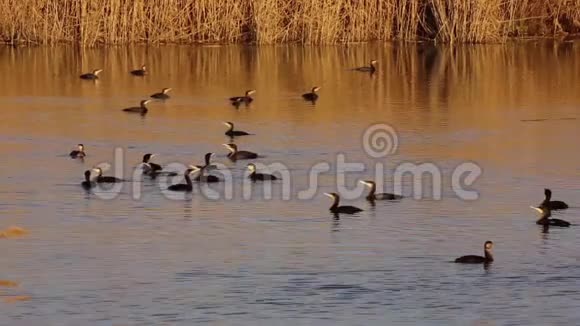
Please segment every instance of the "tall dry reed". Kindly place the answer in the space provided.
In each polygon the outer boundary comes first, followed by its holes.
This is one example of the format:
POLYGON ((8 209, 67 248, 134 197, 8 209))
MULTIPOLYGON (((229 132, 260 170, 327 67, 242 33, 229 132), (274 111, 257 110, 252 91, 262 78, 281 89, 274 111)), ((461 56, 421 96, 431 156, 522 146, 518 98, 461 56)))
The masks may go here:
POLYGON ((580 1, 574 0, 313 0, 0 0, 0 41, 15 44, 52 44, 60 42, 77 43, 83 46, 103 44, 150 43, 235 43, 244 42, 266 44, 293 42, 308 44, 329 44, 379 40, 433 40, 441 42, 501 42, 510 37, 541 36, 559 36, 580 32, 580 1))

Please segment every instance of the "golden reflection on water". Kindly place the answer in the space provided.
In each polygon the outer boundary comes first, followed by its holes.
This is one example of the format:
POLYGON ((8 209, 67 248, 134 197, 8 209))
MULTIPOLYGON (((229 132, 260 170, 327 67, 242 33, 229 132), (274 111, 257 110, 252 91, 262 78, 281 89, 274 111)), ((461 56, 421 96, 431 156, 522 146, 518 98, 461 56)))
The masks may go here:
POLYGON ((19 302, 28 301, 32 298, 30 296, 24 295, 18 295, 16 296, 7 296, 3 298, 4 302, 7 303, 14 303, 19 302))
POLYGON ((10 238, 21 237, 27 234, 29 232, 23 228, 15 226, 12 226, 0 231, 0 239, 5 238, 10 238))
POLYGON ((18 287, 19 285, 18 283, 13 281, 7 280, 0 280, 0 287, 18 287))
MULTIPOLYGON (((173 87, 171 101, 151 103, 149 116, 164 119, 160 123, 178 128, 186 121, 222 121, 232 116, 227 97, 242 94, 247 89, 257 89, 251 109, 239 108, 246 115, 245 128, 253 121, 266 124, 284 122, 291 126, 312 128, 320 139, 340 139, 346 137, 341 128, 332 128, 336 124, 359 125, 382 121, 392 124, 401 132, 411 131, 434 135, 452 132, 459 136, 439 146, 405 144, 405 151, 427 157, 484 158, 502 162, 514 149, 525 149, 520 158, 533 161, 538 150, 554 140, 544 132, 546 128, 558 128, 566 137, 575 135, 578 124, 576 108, 580 102, 576 77, 580 67, 578 46, 574 44, 531 43, 524 45, 437 47, 422 45, 379 44, 347 47, 249 46, 190 47, 184 46, 81 49, 64 47, 42 48, 0 48, 0 82, 3 86, 1 118, 4 122, 4 133, 75 138, 80 134, 86 139, 113 139, 122 146, 126 141, 151 137, 151 131, 146 128, 129 130, 106 120, 124 121, 128 124, 147 124, 136 116, 131 116, 118 112, 164 87, 173 87), (301 101, 300 95, 315 85, 322 86, 318 103, 313 107, 301 101), (379 72, 375 75, 353 72, 350 68, 367 64, 372 57, 378 60, 379 72), (97 82, 79 80, 78 75, 98 67, 105 69, 97 82), (151 74, 145 77, 133 77, 128 72, 146 63, 151 74), (476 142, 462 142, 464 131, 467 138, 474 137, 476 142), (508 137, 499 130, 512 130, 508 137), (89 123, 98 120, 98 128, 89 123), (549 119, 545 121, 524 120, 549 119)), ((157 132, 154 136, 160 141, 184 142, 171 132, 157 132)), ((20 150, 9 144, 1 144, 1 150, 20 150)))

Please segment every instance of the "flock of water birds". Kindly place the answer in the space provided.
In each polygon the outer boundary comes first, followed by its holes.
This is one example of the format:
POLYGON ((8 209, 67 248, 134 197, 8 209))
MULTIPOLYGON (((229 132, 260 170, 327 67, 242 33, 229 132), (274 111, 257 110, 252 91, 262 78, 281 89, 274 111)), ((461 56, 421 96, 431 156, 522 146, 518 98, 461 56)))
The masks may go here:
MULTIPOLYGON (((216 167, 210 163, 214 153, 206 153, 203 165, 190 165, 184 172, 185 183, 172 184, 166 189, 172 191, 191 192, 193 188, 193 181, 211 183, 223 181, 216 176, 211 174, 211 170, 216 167), (193 180, 190 176, 198 174, 193 180)), ((551 218, 551 211, 567 209, 568 205, 561 201, 551 201, 552 193, 550 189, 544 189, 545 198, 537 207, 529 206, 540 213, 540 217, 535 223, 545 228, 554 227, 570 227, 570 223, 564 220, 551 218)), ((256 159, 260 156, 254 152, 239 150, 237 145, 232 142, 235 137, 251 135, 247 132, 235 129, 234 122, 223 122, 228 128, 225 135, 230 137, 231 143, 223 144, 229 151, 228 157, 231 161, 256 159)), ((103 176, 103 168, 96 167, 85 171, 85 180, 81 183, 82 187, 88 190, 94 187, 99 183, 112 183, 123 182, 126 181, 112 176, 103 176)), ((144 175, 154 178, 161 175, 170 176, 176 176, 177 172, 165 171, 161 165, 151 162, 154 154, 148 153, 143 156, 141 165, 144 175)), ((494 245, 492 241, 485 241, 484 246, 484 256, 470 255, 460 257, 454 260, 457 263, 488 264, 494 261, 492 250, 494 245)), ((171 88, 164 88, 158 93, 152 94, 149 99, 141 101, 139 106, 126 108, 121 111, 128 113, 147 114, 148 110, 147 105, 151 100, 166 100, 170 98, 171 88)), ((340 205, 340 196, 336 193, 324 193, 333 200, 330 210, 337 219, 340 214, 355 214, 364 210, 357 207, 340 205)), ((359 181, 370 189, 366 199, 372 203, 378 200, 401 200, 404 196, 388 193, 376 193, 376 183, 372 181, 359 181)), ((246 166, 249 171, 248 178, 254 181, 266 181, 279 180, 275 175, 258 173, 255 164, 251 163, 246 166)), ((249 106, 253 100, 252 95, 257 91, 253 90, 247 90, 244 95, 229 98, 230 103, 238 109, 241 105, 249 106)), ((320 87, 314 86, 309 93, 302 94, 303 99, 314 103, 318 100, 320 87)), ((373 74, 377 71, 377 60, 371 60, 369 65, 356 68, 352 70, 373 74)), ((78 144, 78 148, 70 152, 70 157, 74 159, 82 159, 86 156, 84 144, 78 144)), ((97 80, 103 69, 96 69, 91 72, 80 75, 81 80, 97 80)), ((129 72, 135 76, 145 76, 149 74, 145 65, 140 68, 129 72)))

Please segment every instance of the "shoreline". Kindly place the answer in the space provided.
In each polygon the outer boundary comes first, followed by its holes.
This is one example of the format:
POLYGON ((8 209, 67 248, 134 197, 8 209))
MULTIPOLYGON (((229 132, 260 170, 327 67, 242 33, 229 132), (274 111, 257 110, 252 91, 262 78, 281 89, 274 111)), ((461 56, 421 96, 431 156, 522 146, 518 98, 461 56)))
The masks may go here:
POLYGON ((0 46, 5 47, 23 48, 44 47, 56 47, 60 46, 88 48, 141 47, 185 46, 215 47, 234 46, 254 46, 258 47, 269 46, 293 46, 316 47, 344 47, 375 44, 414 45, 471 46, 479 45, 483 46, 496 45, 507 45, 520 43, 541 42, 568 43, 572 43, 580 41, 580 33, 553 36, 539 36, 509 37, 499 41, 475 42, 443 42, 435 40, 401 40, 397 39, 393 40, 377 40, 359 41, 325 44, 327 43, 317 44, 294 42, 263 43, 251 42, 233 42, 227 43, 205 42, 136 42, 114 43, 99 43, 92 45, 85 45, 72 41, 61 41, 49 43, 33 42, 28 41, 24 42, 11 42, 0 39, 0 46))

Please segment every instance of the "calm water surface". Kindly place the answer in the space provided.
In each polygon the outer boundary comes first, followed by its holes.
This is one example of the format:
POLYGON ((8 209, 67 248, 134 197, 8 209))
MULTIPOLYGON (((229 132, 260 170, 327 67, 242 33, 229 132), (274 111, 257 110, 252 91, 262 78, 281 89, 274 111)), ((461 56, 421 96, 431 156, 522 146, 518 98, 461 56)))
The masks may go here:
MULTIPOLYGON (((31 297, 27 302, 0 302, 0 325, 383 325, 387 324, 490 325, 571 325, 580 320, 580 240, 577 229, 552 229, 545 233, 533 223, 538 215, 527 206, 541 202, 544 187, 552 187, 555 197, 580 208, 580 154, 577 144, 580 128, 580 48, 576 45, 535 44, 446 48, 387 45, 364 45, 348 47, 207 47, 115 48, 79 50, 67 48, 0 49, 0 181, 0 230, 15 224, 31 231, 26 237, 0 240, 2 255, 0 278, 21 283, 18 288, 0 288, 0 299, 20 295, 31 297), (157 181, 134 179, 142 197, 134 200, 133 183, 125 183, 118 197, 107 201, 80 188, 83 171, 101 162, 114 163, 114 148, 124 149, 123 171, 128 179, 145 152, 159 153, 158 163, 200 164, 205 151, 217 152, 215 160, 231 168, 234 180, 233 200, 209 200, 198 190, 181 200, 169 200, 159 189, 157 181), (359 179, 373 179, 375 163, 384 164, 385 189, 392 191, 393 172, 399 162, 434 163, 442 169, 443 200, 433 200, 428 189, 424 199, 369 205, 363 198, 345 201, 366 211, 334 221, 328 210, 331 201, 322 193, 336 190, 336 178, 332 172, 320 174, 318 191, 311 200, 296 200, 296 193, 309 187, 308 171, 317 163, 328 162, 335 171, 337 154, 345 154, 347 161, 365 163, 366 171, 348 174, 347 184, 353 188, 359 179), (292 200, 281 200, 281 183, 274 183, 272 200, 265 200, 257 187, 250 201, 242 199, 244 162, 230 163, 225 157, 223 121, 234 121, 240 129, 257 134, 235 140, 241 148, 264 154, 259 163, 284 163, 292 175, 292 200), (388 123, 398 131, 398 153, 376 160, 364 153, 361 138, 366 127, 379 122, 388 123), (451 189, 451 170, 462 162, 477 162, 484 174, 469 188, 480 193, 478 201, 461 201, 451 189), (448 262, 463 254, 481 254, 484 240, 494 240, 496 262, 487 270, 480 266, 460 266, 448 262), (173 87, 170 101, 152 103, 146 118, 119 112, 164 87, 173 87), (251 108, 234 109, 226 99, 252 87, 258 90, 251 108), (348 69, 378 58, 380 72, 372 77, 348 69), (86 145, 88 156, 84 162, 69 159, 66 154, 80 141, 86 145), (322 87, 317 105, 303 102, 299 95, 315 85, 322 87), (77 75, 97 67, 105 69, 97 83, 80 81, 77 75), (127 73, 145 62, 150 68, 150 77, 136 78, 127 73)), ((580 209, 574 208, 554 215, 580 225, 580 209)), ((413 180, 404 178, 403 194, 413 195, 413 180)), ((223 185, 214 185, 215 190, 223 194, 223 185)))

